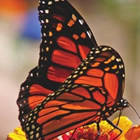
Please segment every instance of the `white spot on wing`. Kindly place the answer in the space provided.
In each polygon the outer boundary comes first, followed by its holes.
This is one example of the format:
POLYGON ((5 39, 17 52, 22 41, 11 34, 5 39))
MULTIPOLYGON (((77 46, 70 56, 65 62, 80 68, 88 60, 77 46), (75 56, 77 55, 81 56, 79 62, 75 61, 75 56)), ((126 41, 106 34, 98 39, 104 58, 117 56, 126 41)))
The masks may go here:
POLYGON ((42 1, 42 4, 45 4, 45 1, 42 1))
POLYGON ((91 38, 91 32, 89 31, 87 31, 88 36, 91 38))
POLYGON ((49 0, 48 5, 51 5, 52 3, 52 1, 50 1, 49 0))
POLYGON ((48 14, 49 12, 48 8, 46 11, 45 9, 45 13, 48 14))
POLYGON ((85 22, 81 19, 79 19, 79 22, 82 26, 84 23, 85 22))

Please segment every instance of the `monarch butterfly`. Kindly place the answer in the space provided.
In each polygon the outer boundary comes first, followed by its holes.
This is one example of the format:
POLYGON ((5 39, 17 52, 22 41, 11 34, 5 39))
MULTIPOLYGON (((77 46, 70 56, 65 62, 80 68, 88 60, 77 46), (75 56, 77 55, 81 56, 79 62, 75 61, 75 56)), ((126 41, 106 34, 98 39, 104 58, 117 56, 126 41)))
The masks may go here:
POLYGON ((42 139, 46 140, 51 139, 60 135, 66 132, 81 126, 89 123, 96 122, 99 130, 98 123, 102 120, 106 120, 111 123, 108 119, 108 117, 118 110, 122 110, 124 108, 129 106, 129 103, 124 99, 122 97, 124 85, 124 65, 122 59, 116 51, 110 47, 104 46, 100 46, 97 48, 93 48, 90 52, 87 58, 81 63, 79 67, 74 70, 73 72, 57 91, 53 93, 48 95, 45 100, 34 109, 30 113, 26 123, 23 128, 26 133, 29 140, 42 139))
POLYGON ((85 21, 80 15, 67 1, 47 0, 41 0, 38 9, 39 13, 39 17, 40 23, 42 27, 41 31, 42 33, 42 41, 40 47, 40 56, 38 65, 30 71, 28 76, 24 83, 22 84, 17 102, 19 109, 20 114, 19 115, 19 119, 22 126, 25 122, 26 118, 31 110, 33 109, 47 97, 47 95, 57 90, 58 88, 71 73, 74 69, 78 67, 82 60, 85 59, 92 47, 96 47, 97 45, 93 35, 85 21))
MULTIPOLYGON (((124 65, 122 59, 116 51, 110 47, 102 46, 97 47, 97 44, 87 24, 77 11, 65 0, 41 0, 38 9, 40 22, 42 26, 42 40, 40 48, 40 57, 38 66, 31 70, 25 82, 21 86, 21 88, 17 102, 20 112, 19 119, 24 130, 29 140, 42 139, 46 140, 54 138, 68 131, 89 123, 96 122, 99 132, 99 122, 102 120, 106 120, 111 123, 107 118, 115 112, 129 106, 129 103, 124 99, 122 97, 124 86, 124 80, 125 76, 124 71, 124 65)), ((115 127, 115 125, 111 124, 115 127)))

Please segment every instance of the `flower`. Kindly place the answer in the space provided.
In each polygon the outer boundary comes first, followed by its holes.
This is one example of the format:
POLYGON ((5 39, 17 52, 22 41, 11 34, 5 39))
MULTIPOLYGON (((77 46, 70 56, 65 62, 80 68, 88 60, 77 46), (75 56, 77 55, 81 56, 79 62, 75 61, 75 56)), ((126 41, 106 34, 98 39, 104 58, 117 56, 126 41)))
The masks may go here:
POLYGON ((133 140, 140 140, 140 125, 136 125, 138 126, 135 126, 128 130, 126 134, 125 133, 125 137, 127 140, 131 140, 133 135, 133 140))
POLYGON ((8 15, 13 16, 14 15, 15 17, 15 14, 23 13, 27 10, 27 6, 28 6, 26 1, 24 0, 8 0, 4 1, 6 0, 1 0, 0 3, 0 13, 6 16, 10 16, 8 15))
MULTIPOLYGON (((73 136, 73 140, 94 140, 97 136, 97 127, 96 123, 94 123, 92 124, 87 126, 81 127, 76 130, 76 132, 74 132, 73 136)), ((106 122, 108 121, 101 121, 99 125, 100 125, 100 137, 99 135, 98 140, 112 140, 117 137, 120 133, 121 132, 117 129, 113 129, 115 128, 106 122)), ((118 126, 122 131, 123 129, 123 133, 116 139, 119 140, 127 140, 124 136, 125 133, 131 128, 132 124, 132 123, 127 117, 123 116, 121 116, 119 122, 118 126)), ((64 134, 56 139, 57 140, 69 140, 69 139, 71 136, 73 132, 70 132, 69 136, 68 134, 64 134)), ((114 122, 112 123, 117 124, 118 118, 112 121, 114 122)))
MULTIPOLYGON (((99 123, 100 127, 100 135, 98 136, 98 140, 112 140, 117 137, 117 139, 115 140, 131 140, 132 136, 133 138, 133 140, 140 140, 140 125, 138 126, 133 126, 132 128, 132 121, 130 120, 125 116, 121 116, 120 118, 118 118, 117 118, 112 121, 114 124, 114 125, 118 124, 117 127, 121 129, 122 131, 121 135, 119 137, 117 136, 121 133, 120 132, 118 129, 114 129, 114 127, 107 123, 109 122, 105 121, 102 121, 99 123), (119 119, 119 124, 118 121, 118 119, 119 119)), ((97 125, 98 124, 94 123, 93 124, 81 127, 76 129, 76 131, 73 131, 75 130, 66 133, 52 140, 68 140, 72 137, 73 140, 94 140, 97 136, 98 132, 97 129, 97 125)), ((25 134, 20 127, 17 128, 13 131, 15 132, 10 133, 7 138, 6 140, 26 140, 25 134)))
MULTIPOLYGON (((132 121, 126 117, 125 116, 121 116, 120 119, 118 126, 122 131, 122 135, 121 133, 120 137, 118 137, 118 140, 126 140, 126 137, 125 139, 124 135, 132 126, 132 121)), ((113 120, 113 123, 116 125, 118 121, 119 118, 117 118, 113 120)), ((116 129, 115 128, 114 133, 116 133, 118 135, 120 132, 116 129)))
POLYGON ((6 140, 26 140, 26 138, 25 134, 22 130, 21 127, 18 127, 14 129, 14 132, 12 132, 8 135, 6 140))

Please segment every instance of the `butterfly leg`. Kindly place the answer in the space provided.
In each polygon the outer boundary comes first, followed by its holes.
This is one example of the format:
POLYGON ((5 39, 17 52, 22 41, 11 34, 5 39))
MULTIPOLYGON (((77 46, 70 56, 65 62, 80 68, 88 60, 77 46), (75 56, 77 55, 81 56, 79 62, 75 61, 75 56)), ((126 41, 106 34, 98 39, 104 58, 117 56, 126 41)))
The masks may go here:
MULTIPOLYGON (((116 124, 115 124, 117 127, 120 121, 120 117, 122 113, 122 110, 120 110, 119 116, 116 124)), ((110 133, 116 128, 114 128, 108 133, 110 133)))
POLYGON ((117 139, 122 133, 122 131, 118 126, 113 124, 110 120, 106 119, 106 120, 110 125, 114 127, 114 129, 110 131, 110 132, 114 130, 115 129, 119 130, 120 132, 113 140, 117 139))
MULTIPOLYGON (((96 121, 97 129, 97 135, 95 139, 95 140, 99 140, 98 139, 100 135, 100 129, 99 122, 101 121, 97 122, 96 121)), ((86 125, 89 125, 95 122, 93 121, 88 122, 86 125)))
POLYGON ((75 133, 77 129, 78 128, 74 129, 74 130, 69 140, 72 140, 75 133))
POLYGON ((97 135, 95 139, 95 140, 99 140, 98 139, 100 135, 100 127, 98 122, 97 125, 97 135))
POLYGON ((116 125, 117 127, 120 121, 120 118, 122 114, 122 110, 120 110, 119 116, 117 121, 116 125))

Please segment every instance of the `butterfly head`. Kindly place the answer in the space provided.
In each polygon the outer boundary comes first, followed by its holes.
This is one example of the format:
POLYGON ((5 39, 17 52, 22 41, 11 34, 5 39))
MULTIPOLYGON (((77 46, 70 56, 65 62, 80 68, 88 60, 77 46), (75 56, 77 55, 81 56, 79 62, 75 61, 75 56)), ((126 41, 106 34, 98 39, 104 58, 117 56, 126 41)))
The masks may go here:
POLYGON ((127 100, 122 98, 122 99, 119 100, 117 104, 118 110, 122 110, 122 109, 130 106, 130 105, 127 100))
POLYGON ((130 106, 130 105, 127 100, 126 100, 122 98, 120 100, 112 106, 105 109, 103 113, 102 111, 103 115, 102 113, 102 119, 105 119, 106 121, 106 117, 107 118, 113 114, 117 111, 119 110, 123 110, 125 108, 130 106))

